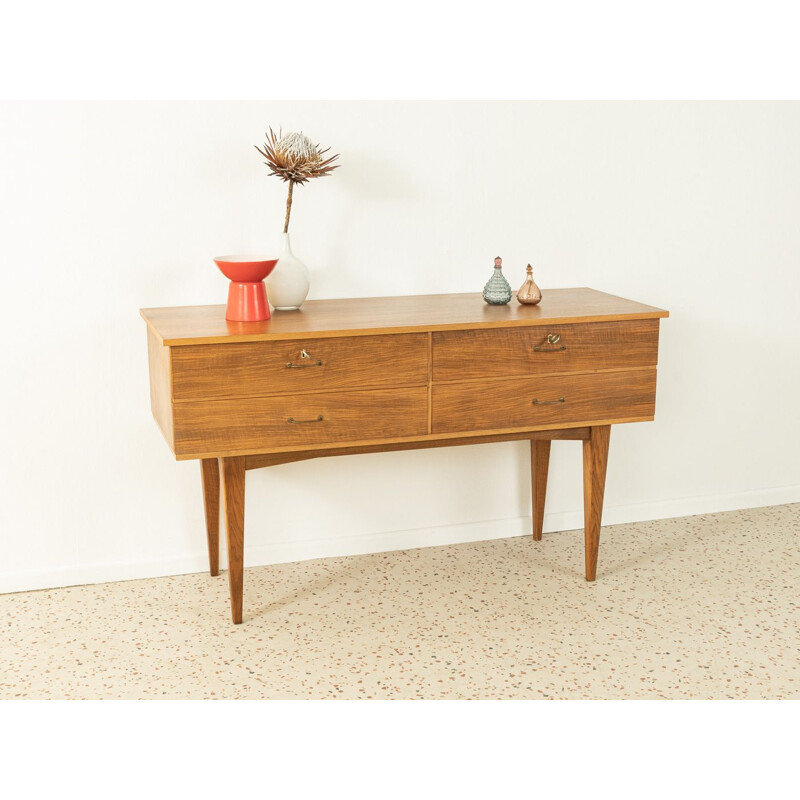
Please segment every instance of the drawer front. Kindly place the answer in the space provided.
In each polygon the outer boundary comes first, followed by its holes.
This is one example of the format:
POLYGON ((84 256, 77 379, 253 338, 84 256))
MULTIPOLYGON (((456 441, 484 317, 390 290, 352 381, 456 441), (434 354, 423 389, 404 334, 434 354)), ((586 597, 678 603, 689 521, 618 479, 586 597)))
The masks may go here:
POLYGON ((639 418, 648 419, 654 417, 655 403, 656 369, 640 370, 455 384, 434 385, 432 396, 432 433, 439 433, 553 426, 639 418))
POLYGON ((174 404, 175 452, 180 457, 197 457, 201 455, 265 452, 279 448, 312 448, 317 445, 397 438, 422 435, 427 433, 427 388, 422 387, 394 390, 377 389, 365 392, 332 392, 315 395, 292 395, 178 403, 174 404))
POLYGON ((181 346, 172 348, 173 399, 177 401, 288 394, 326 390, 384 387, 421 386, 426 384, 428 375, 427 334, 410 334, 181 346))
POLYGON ((572 324, 433 333, 432 346, 432 374, 434 382, 471 380, 608 369, 622 369, 657 365, 658 319, 572 324))

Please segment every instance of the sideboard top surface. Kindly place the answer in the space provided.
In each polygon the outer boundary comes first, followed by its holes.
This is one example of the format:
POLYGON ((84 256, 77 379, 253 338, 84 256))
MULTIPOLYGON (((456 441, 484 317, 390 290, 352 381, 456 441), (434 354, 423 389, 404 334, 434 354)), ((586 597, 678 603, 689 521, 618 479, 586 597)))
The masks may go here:
POLYGON ((164 345, 172 346, 229 342, 243 342, 442 330, 454 330, 545 325, 560 323, 609 321, 668 317, 667 311, 588 288, 544 289, 541 304, 534 306, 520 305, 515 298, 505 306, 489 306, 478 293, 361 298, 307 301, 299 311, 273 312, 272 319, 261 322, 232 322, 225 320, 225 305, 173 307, 142 309, 141 314, 150 328, 164 345))

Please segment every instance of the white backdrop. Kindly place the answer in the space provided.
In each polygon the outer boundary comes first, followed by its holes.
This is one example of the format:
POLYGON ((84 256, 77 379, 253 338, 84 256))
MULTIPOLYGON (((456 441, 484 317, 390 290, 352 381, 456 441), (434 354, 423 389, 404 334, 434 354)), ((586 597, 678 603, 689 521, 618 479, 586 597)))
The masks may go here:
MULTIPOLYGON (((227 286, 210 258, 223 252, 277 251, 286 187, 268 174, 254 148, 269 125, 302 131, 341 154, 341 170, 296 190, 291 229, 294 251, 312 270, 311 298, 480 291, 498 254, 515 289, 529 260, 540 287, 590 286, 671 310, 662 324, 656 422, 613 429, 604 522, 611 523, 800 501, 800 367, 800 103, 205 102, 0 104, 0 202, 3 371, 0 592, 206 569, 205 540, 198 464, 174 460, 150 416, 145 331, 139 307, 225 302, 227 286)), ((247 474, 246 565, 528 533, 530 511, 528 445, 508 444, 350 457, 286 465, 247 474)), ((580 444, 554 445, 545 530, 561 530, 581 525, 580 444)))

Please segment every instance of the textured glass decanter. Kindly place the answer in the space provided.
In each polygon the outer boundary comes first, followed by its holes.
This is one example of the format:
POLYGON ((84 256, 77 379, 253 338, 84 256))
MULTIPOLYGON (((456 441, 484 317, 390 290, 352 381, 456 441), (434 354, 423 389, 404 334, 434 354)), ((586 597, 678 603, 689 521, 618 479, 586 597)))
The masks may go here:
POLYGON ((526 270, 526 279, 522 286, 517 293, 517 298, 520 304, 531 305, 537 304, 542 300, 542 295, 541 291, 534 281, 532 274, 532 266, 528 264, 526 270))
POLYGON ((486 284, 483 291, 483 298, 488 304, 499 305, 507 304, 511 300, 512 294, 511 287, 503 275, 502 270, 502 258, 496 257, 494 261, 494 272, 492 276, 486 284))

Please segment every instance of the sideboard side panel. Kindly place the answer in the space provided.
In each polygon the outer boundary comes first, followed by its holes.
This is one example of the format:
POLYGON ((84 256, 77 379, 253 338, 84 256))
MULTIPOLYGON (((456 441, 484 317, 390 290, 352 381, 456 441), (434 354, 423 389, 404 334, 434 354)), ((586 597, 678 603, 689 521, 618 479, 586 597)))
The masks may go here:
POLYGON ((151 409, 154 417, 161 431, 170 447, 174 453, 174 433, 171 391, 172 387, 170 347, 163 345, 150 328, 148 328, 148 358, 149 364, 151 409))

